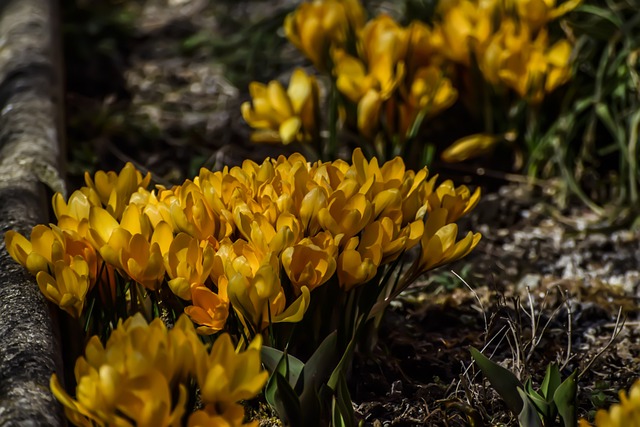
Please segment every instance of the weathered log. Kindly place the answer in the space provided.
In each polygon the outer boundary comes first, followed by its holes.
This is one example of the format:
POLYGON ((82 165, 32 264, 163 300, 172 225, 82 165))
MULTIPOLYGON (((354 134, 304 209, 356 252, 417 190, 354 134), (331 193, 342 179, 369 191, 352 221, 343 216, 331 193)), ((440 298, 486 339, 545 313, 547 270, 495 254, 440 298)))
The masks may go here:
MULTIPOLYGON (((48 205, 45 184, 55 191, 64 191, 64 183, 59 172, 61 162, 60 135, 60 68, 54 54, 57 50, 52 26, 54 16, 51 2, 46 0, 5 0, 0 3, 0 235, 11 228, 27 235, 35 224, 48 222, 48 205)), ((61 367, 59 346, 54 334, 55 330, 48 307, 33 278, 8 256, 3 240, 0 244, 0 426, 62 425, 62 411, 49 390, 49 380, 52 373, 61 367)))

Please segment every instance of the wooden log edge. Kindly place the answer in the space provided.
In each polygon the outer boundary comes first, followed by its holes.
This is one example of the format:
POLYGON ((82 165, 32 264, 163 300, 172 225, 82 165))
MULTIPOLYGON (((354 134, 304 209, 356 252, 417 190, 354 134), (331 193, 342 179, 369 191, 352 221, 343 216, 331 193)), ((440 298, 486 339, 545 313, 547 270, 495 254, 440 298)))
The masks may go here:
MULTIPOLYGON (((0 3, 0 234, 13 229, 28 237, 34 225, 49 222, 50 190, 66 193, 62 171, 64 152, 62 145, 62 77, 56 1, 42 0, 8 0, 0 3)), ((64 424, 61 408, 49 390, 49 381, 53 372, 61 372, 60 346, 56 338, 57 330, 48 305, 33 278, 9 256, 2 238, 0 242, 0 426, 56 426, 64 424)))

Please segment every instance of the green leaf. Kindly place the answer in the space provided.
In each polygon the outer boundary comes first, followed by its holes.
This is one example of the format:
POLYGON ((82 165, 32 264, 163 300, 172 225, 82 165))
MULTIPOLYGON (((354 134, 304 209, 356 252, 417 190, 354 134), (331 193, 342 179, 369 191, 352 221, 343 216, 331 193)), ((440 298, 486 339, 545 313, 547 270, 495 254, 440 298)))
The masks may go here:
POLYGON ((292 427, 296 427, 306 425, 303 421, 300 402, 298 397, 289 383, 280 373, 276 372, 274 374, 276 386, 276 398, 278 403, 276 409, 280 418, 284 420, 286 424, 292 427))
POLYGON ((340 374, 333 400, 333 426, 338 427, 338 426, 345 427, 356 427, 356 423, 352 404, 348 388, 344 374, 340 374))
POLYGON ((618 126, 613 118, 607 105, 601 102, 598 102, 595 107, 595 111, 597 115, 618 143, 623 143, 624 136, 621 134, 621 130, 618 126))
POLYGON ((357 326, 352 338, 348 344, 338 364, 332 373, 327 384, 330 388, 335 390, 338 380, 337 376, 344 372, 351 363, 354 349, 358 340, 362 335, 369 320, 366 314, 361 314, 357 320, 357 326))
POLYGON ((554 394, 553 399, 558 409, 558 412, 563 422, 564 427, 574 427, 577 423, 576 409, 577 407, 576 403, 577 393, 577 383, 576 381, 577 371, 574 371, 563 383, 559 385, 554 394))
POLYGON ((271 373, 270 377, 265 388, 265 398, 269 404, 275 409, 281 419, 288 421, 289 425, 293 426, 300 421, 300 402, 298 397, 294 390, 295 385, 304 365, 303 363, 294 357, 289 355, 285 352, 269 347, 262 347, 261 354, 263 363, 271 373), (285 383, 286 387, 282 384, 285 383))
POLYGON ((318 393, 322 385, 326 383, 338 362, 339 356, 337 350, 337 332, 335 331, 328 335, 305 364, 303 371, 296 388, 300 394, 300 402, 305 414, 309 414, 309 411, 316 409, 319 403, 318 393))
POLYGON ((263 364, 270 373, 279 372, 286 378, 291 386, 295 388, 296 385, 304 367, 304 363, 295 357, 275 348, 263 346, 261 350, 261 359, 263 364))
POLYGON ((540 388, 542 395, 548 402, 552 402, 554 394, 556 390, 562 382, 560 373, 557 364, 552 363, 547 366, 546 373, 540 388))
POLYGON ((623 23, 617 15, 608 9, 586 4, 582 4, 573 11, 576 12, 581 12, 591 14, 596 16, 601 19, 608 21, 614 25, 618 29, 622 29, 623 23))
POLYGON ((522 384, 515 375, 508 370, 493 362, 476 349, 472 347, 470 350, 472 356, 484 374, 489 380, 492 385, 505 402, 514 415, 520 414, 523 408, 524 403, 517 390, 523 388, 522 384))
POLYGON ((550 404, 545 398, 536 391, 533 388, 531 379, 528 379, 525 383, 525 391, 532 404, 535 406, 536 410, 545 420, 549 420, 555 417, 550 404))
POLYGON ((542 423, 539 415, 534 404, 531 401, 523 389, 517 386, 517 392, 519 396, 522 400, 523 404, 522 410, 518 413, 518 419, 520 427, 542 427, 542 423))

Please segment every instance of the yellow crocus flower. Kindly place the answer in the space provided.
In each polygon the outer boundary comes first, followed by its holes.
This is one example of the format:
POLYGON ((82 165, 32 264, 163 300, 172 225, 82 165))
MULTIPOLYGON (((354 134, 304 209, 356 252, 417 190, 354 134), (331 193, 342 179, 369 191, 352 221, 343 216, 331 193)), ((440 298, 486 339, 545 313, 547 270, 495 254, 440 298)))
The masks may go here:
POLYGON ((53 276, 44 270, 37 273, 36 278, 39 288, 44 296, 74 317, 79 318, 83 311, 86 296, 91 286, 91 279, 89 273, 89 266, 86 260, 82 256, 76 255, 67 263, 63 260, 55 261, 53 267, 53 276))
POLYGON ((358 128, 363 135, 369 138, 373 137, 379 122, 379 116, 383 102, 389 99, 404 77, 405 68, 404 61, 407 50, 408 31, 397 24, 393 19, 386 15, 380 15, 367 23, 359 38, 359 58, 355 58, 342 49, 333 49, 332 54, 334 65, 333 73, 336 77, 336 85, 339 91, 351 101, 357 104, 357 122, 358 128))
POLYGON ((344 190, 336 190, 329 198, 327 207, 319 210, 318 215, 319 222, 324 229, 330 232, 335 236, 342 235, 343 241, 349 239, 358 233, 368 224, 372 217, 373 212, 372 205, 365 195, 357 193, 348 198, 344 190))
MULTIPOLYGON (((446 224, 454 222, 464 215, 472 210, 476 206, 480 199, 481 191, 479 187, 472 193, 467 186, 461 185, 456 188, 451 180, 446 180, 440 184, 437 188, 428 194, 428 200, 429 210, 433 211, 443 207, 447 211, 446 224)), ((435 185, 435 178, 429 181, 435 185)))
POLYGON ((88 187, 83 187, 82 189, 74 191, 69 198, 67 202, 64 201, 64 198, 61 193, 57 193, 53 196, 52 203, 55 216, 59 221, 64 215, 72 218, 79 222, 84 219, 88 219, 91 206, 96 206, 101 207, 101 203, 97 193, 92 189, 88 187))
POLYGON ((115 218, 119 220, 125 208, 129 202, 131 195, 141 187, 146 189, 151 179, 151 174, 147 173, 144 177, 131 163, 126 163, 120 173, 98 171, 92 179, 89 173, 85 171, 85 181, 88 187, 94 190, 97 194, 102 204, 109 213, 115 218))
POLYGON ((215 249, 206 240, 202 241, 192 237, 185 233, 178 233, 173 239, 169 247, 168 251, 164 256, 164 263, 169 279, 168 284, 174 294, 183 299, 190 300, 192 296, 191 289, 192 284, 201 285, 207 281, 213 267, 215 249))
POLYGON ((139 313, 124 322, 120 321, 104 347, 96 335, 87 344, 85 355, 77 360, 75 371, 77 386, 75 399, 68 395, 61 386, 55 373, 51 379, 51 389, 58 400, 62 403, 69 418, 78 425, 90 425, 94 423, 101 425, 129 425, 133 422, 138 426, 179 426, 186 409, 187 397, 186 387, 190 377, 196 377, 197 363, 208 355, 204 345, 199 341, 191 323, 185 315, 180 318, 169 332, 159 318, 148 324, 139 313))
POLYGON ((409 91, 408 101, 412 106, 421 110, 426 110, 428 115, 433 115, 451 106, 457 98, 457 91, 453 86, 450 80, 444 76, 440 68, 433 66, 419 68, 414 75, 409 91))
POLYGON ((493 35, 485 48, 479 52, 478 58, 481 71, 486 80, 495 85, 501 83, 511 88, 522 97, 528 99, 533 103, 538 103, 543 100, 545 94, 550 92, 570 78, 570 57, 572 48, 568 40, 560 40, 553 45, 549 46, 547 30, 542 28, 535 36, 529 27, 522 23, 518 24, 511 20, 505 20, 499 30, 493 35))
POLYGON ((152 291, 158 290, 163 283, 165 271, 162 254, 158 243, 150 243, 145 237, 140 234, 133 234, 125 250, 120 253, 120 263, 129 277, 146 288, 152 291))
POLYGON ((87 238, 95 248, 100 249, 107 244, 116 230, 123 230, 131 234, 141 234, 148 238, 151 234, 151 226, 147 217, 141 214, 139 205, 130 205, 125 208, 122 217, 122 221, 118 222, 107 210, 99 207, 91 207, 88 222, 89 228, 87 238))
POLYGON ((446 208, 439 208, 429 212, 425 224, 425 230, 421 240, 421 253, 419 258, 416 262, 416 275, 429 270, 464 257, 477 245, 481 237, 480 233, 475 233, 470 232, 461 240, 457 242, 458 228, 457 224, 448 222, 450 214, 446 208))
POLYGON ((299 225, 295 224, 297 220, 292 219, 290 215, 282 216, 278 230, 260 213, 253 213, 251 209, 245 204, 237 204, 234 210, 234 219, 238 230, 245 239, 263 252, 273 252, 278 256, 284 248, 294 243, 298 236, 293 231, 289 224, 295 229, 299 229, 299 225))
POLYGON ((378 264, 386 264, 395 260, 405 251, 416 245, 420 240, 424 232, 424 223, 420 220, 414 221, 402 228, 397 222, 388 217, 384 217, 370 224, 363 230, 360 245, 364 248, 379 248, 380 252, 378 262, 375 257, 370 257, 378 264))
POLYGON ((442 44, 441 50, 442 54, 452 61, 467 66, 471 66, 471 54, 477 46, 483 46, 492 34, 492 16, 496 5, 494 1, 455 0, 441 2, 438 8, 441 16, 438 25, 434 28, 434 32, 442 44))
POLYGON ((331 46, 340 47, 346 47, 347 43, 361 30, 364 24, 365 12, 358 0, 316 0, 311 2, 305 2, 299 5, 297 9, 286 17, 284 24, 285 33, 290 42, 300 50, 320 70, 326 70, 328 66, 328 53, 331 46))
POLYGON ((131 196, 130 203, 139 206, 144 214, 149 220, 150 224, 154 229, 161 221, 170 226, 172 231, 178 229, 173 221, 170 210, 171 202, 177 199, 172 190, 160 189, 151 191, 141 188, 131 196))
POLYGON ((373 259, 366 257, 357 249, 360 241, 358 237, 352 237, 347 243, 344 248, 340 253, 337 260, 337 274, 340 285, 345 291, 349 291, 358 285, 363 284, 373 279, 377 273, 378 265, 373 259))
POLYGON ((207 204, 200 188, 188 179, 183 185, 176 189, 176 195, 177 197, 168 201, 171 219, 177 230, 188 234, 203 241, 211 236, 216 237, 220 222, 215 213, 207 204))
POLYGON ((187 427, 258 427, 259 423, 258 421, 243 423, 245 417, 243 405, 236 404, 229 406, 220 414, 214 405, 210 404, 201 409, 196 411, 189 415, 187 423, 187 427))
POLYGON ((196 285, 191 287, 191 295, 192 305, 185 308, 185 312, 193 322, 198 325, 197 329, 198 333, 205 335, 215 334, 224 328, 229 312, 229 303, 226 291, 226 284, 222 285, 226 278, 222 278, 218 284, 218 293, 214 292, 205 286, 201 285, 196 285))
POLYGON ((336 261, 334 256, 328 248, 320 247, 316 245, 309 239, 304 239, 296 245, 287 248, 282 253, 282 265, 286 273, 295 289, 296 295, 300 295, 302 286, 308 287, 310 291, 323 284, 331 278, 335 272, 336 268, 336 261))
POLYGON ((260 354, 262 340, 260 335, 256 336, 245 351, 237 353, 229 335, 223 333, 215 341, 208 356, 201 354, 197 362, 197 381, 200 387, 200 397, 205 405, 212 404, 223 410, 234 406, 236 402, 253 398, 259 393, 266 382, 269 375, 267 371, 262 369, 260 354))
POLYGON ((95 283, 97 272, 97 263, 96 252, 92 246, 78 235, 68 231, 64 231, 54 225, 49 226, 37 225, 32 230, 29 240, 13 230, 8 231, 4 237, 7 250, 13 259, 28 269, 31 274, 36 275, 40 272, 52 272, 57 261, 62 261, 65 265, 70 265, 74 257, 78 256, 83 258, 87 264, 90 283, 95 283))
POLYGON ((301 202, 299 212, 302 228, 310 235, 316 235, 320 229, 320 225, 318 219, 318 212, 327 206, 328 195, 326 189, 320 186, 316 186, 309 191, 309 192, 305 194, 301 202))
POLYGON ((427 189, 428 184, 426 180, 429 173, 427 169, 423 168, 416 173, 412 171, 406 171, 401 188, 402 201, 403 225, 422 218, 426 209, 427 201, 426 203, 427 189))
POLYGON ((279 264, 275 254, 270 254, 263 259, 250 245, 233 245, 242 250, 241 254, 231 261, 227 261, 225 268, 225 274, 228 279, 228 294, 233 307, 240 312, 247 321, 260 330, 267 326, 284 306, 284 300, 276 300, 282 290, 279 277, 279 264))
POLYGON ((519 18, 527 23, 531 28, 535 30, 539 29, 549 22, 560 17, 574 9, 582 3, 582 0, 567 0, 558 5, 556 0, 511 0, 514 4, 519 18))
POLYGON ((8 252, 13 259, 28 269, 30 273, 34 275, 41 271, 46 271, 53 266, 54 260, 59 260, 63 258, 64 249, 60 240, 53 232, 50 228, 43 225, 38 225, 33 228, 31 235, 32 242, 20 234, 13 230, 8 230, 4 236, 5 244, 8 252))
POLYGON ((227 292, 231 303, 235 310, 257 331, 261 331, 271 323, 290 322, 297 322, 301 320, 308 306, 310 297, 309 290, 306 286, 302 287, 300 296, 288 304, 280 280, 280 261, 274 252, 264 253, 258 248, 240 239, 233 243, 223 242, 215 258, 221 264, 224 271, 224 275, 228 280, 227 292))
POLYGON ((492 152, 497 143, 500 142, 501 138, 495 135, 489 134, 474 134, 462 138, 456 141, 451 145, 441 154, 441 158, 447 162, 460 162, 480 156, 492 152))
POLYGON ((359 42, 359 54, 367 65, 370 75, 374 77, 380 88, 380 94, 383 99, 387 99, 404 76, 404 59, 406 55, 409 32, 388 15, 382 14, 369 21, 363 29, 359 42))
POLYGON ((357 126, 361 133, 366 137, 371 138, 374 136, 374 132, 378 127, 379 118, 383 100, 379 92, 372 89, 369 89, 359 101, 357 107, 357 126))
POLYGON ((308 142, 317 138, 319 114, 319 90, 315 77, 308 75, 298 67, 293 73, 286 91, 278 81, 271 81, 266 85, 256 82, 250 83, 249 90, 252 100, 242 104, 241 109, 243 117, 248 124, 256 130, 252 135, 252 140, 256 142, 278 143, 289 144, 295 141, 302 142, 308 142))

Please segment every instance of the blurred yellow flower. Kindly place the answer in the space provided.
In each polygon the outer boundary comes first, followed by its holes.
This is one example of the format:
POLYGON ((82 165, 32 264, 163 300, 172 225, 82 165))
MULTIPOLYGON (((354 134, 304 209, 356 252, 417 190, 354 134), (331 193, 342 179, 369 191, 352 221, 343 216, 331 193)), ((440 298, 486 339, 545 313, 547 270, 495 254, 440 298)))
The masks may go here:
POLYGON ((397 102, 397 113, 394 111, 398 116, 398 127, 397 131, 400 137, 404 139, 409 136, 410 131, 420 117, 423 119, 436 115, 448 108, 456 101, 458 94, 452 83, 444 74, 440 67, 432 66, 419 68, 412 76, 412 80, 407 83, 407 88, 402 90, 405 92, 404 98, 401 102, 397 102))
POLYGON ((501 83, 513 89, 522 97, 528 99, 533 103, 538 103, 543 100, 545 94, 552 91, 570 78, 571 68, 570 57, 572 49, 571 45, 568 41, 563 39, 550 46, 546 29, 540 30, 535 36, 524 23, 517 23, 512 20, 504 20, 497 32, 493 35, 484 49, 478 53, 478 62, 484 77, 491 84, 497 85, 501 83))
POLYGON ((442 44, 441 51, 446 57, 455 62, 467 66, 471 66, 471 54, 477 46, 485 44, 492 32, 492 19, 496 1, 458 0, 440 2, 438 7, 441 17, 433 31, 442 44))
POLYGON ((410 88, 408 100, 412 106, 421 110, 426 110, 428 115, 433 115, 451 106, 457 97, 457 91, 453 86, 450 80, 445 77, 440 68, 433 66, 429 66, 418 69, 414 76, 410 88))
POLYGON ((187 427, 235 427, 239 426, 254 427, 258 427, 259 422, 255 421, 243 424, 244 417, 245 419, 244 409, 241 405, 237 404, 229 406, 224 412, 219 413, 214 404, 209 404, 204 407, 204 409, 198 410, 191 414, 188 419, 187 427))
POLYGON ((365 26, 359 40, 359 55, 367 66, 370 75, 374 77, 379 86, 379 90, 382 98, 386 99, 394 88, 399 84, 400 80, 404 75, 404 59, 407 53, 408 33, 407 29, 402 27, 390 16, 382 14, 370 20, 365 26))
POLYGON ((456 141, 451 145, 441 154, 441 158, 447 162, 460 162, 490 153, 501 139, 499 136, 488 134, 473 134, 460 139, 456 141))
POLYGON ((256 130, 251 137, 252 141, 289 144, 295 141, 300 142, 307 142, 317 139, 319 116, 318 86, 314 76, 308 75, 301 69, 297 67, 292 74, 286 93, 280 82, 272 81, 266 85, 256 82, 250 83, 249 90, 252 100, 242 104, 241 109, 243 117, 248 124, 256 130))
POLYGON ((160 319, 156 319, 149 325, 139 313, 124 322, 120 321, 104 347, 97 336, 92 337, 86 347, 85 356, 76 360, 75 375, 77 383, 75 400, 59 384, 58 377, 54 374, 51 379, 51 388, 55 396, 62 404, 69 419, 79 425, 132 425, 153 427, 160 426, 180 426, 187 401, 188 377, 196 375, 198 361, 205 359, 207 355, 204 345, 199 341, 191 323, 186 316, 180 318, 173 329, 168 331, 160 319))
MULTIPOLYGON (((611 405, 609 409, 601 409, 597 411, 595 418, 595 427, 640 427, 640 381, 636 380, 629 390, 628 395, 623 389, 619 393, 620 403, 611 405)), ((582 418, 579 422, 579 427, 589 427, 592 425, 582 418)))
POLYGON ((401 27, 390 17, 386 15, 380 15, 367 23, 360 35, 358 48, 360 59, 350 55, 343 49, 335 49, 331 52, 334 65, 333 73, 336 77, 336 85, 339 91, 351 101, 357 105, 357 127, 365 137, 372 138, 378 126, 380 113, 383 102, 389 99, 404 77, 405 70, 404 61, 407 50, 408 33, 406 29, 401 27))
POLYGON ((556 0, 511 0, 515 5, 517 13, 520 19, 526 22, 534 30, 541 28, 550 21, 558 18, 574 9, 582 3, 582 0, 567 0, 558 5, 556 0))
POLYGON ((285 33, 290 42, 300 50, 320 70, 326 70, 328 66, 328 53, 331 46, 345 48, 347 45, 364 26, 365 12, 358 0, 315 0, 301 3, 297 9, 286 17, 284 24, 285 33))
POLYGON ((418 70, 425 67, 434 66, 443 67, 445 58, 442 53, 442 44, 441 35, 435 31, 422 21, 413 20, 407 28, 408 34, 406 61, 407 74, 411 80, 413 75, 418 70))

